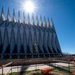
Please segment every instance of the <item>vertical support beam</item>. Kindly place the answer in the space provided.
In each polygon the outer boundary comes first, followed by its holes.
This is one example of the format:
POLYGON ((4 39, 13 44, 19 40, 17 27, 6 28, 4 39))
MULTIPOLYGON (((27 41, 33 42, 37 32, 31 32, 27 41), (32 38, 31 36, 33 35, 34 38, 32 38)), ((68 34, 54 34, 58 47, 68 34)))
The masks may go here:
POLYGON ((38 59, 39 57, 39 48, 38 50, 39 42, 39 32, 37 28, 36 29, 36 37, 37 45, 38 55, 38 59))
POLYGON ((24 52, 26 55, 27 51, 26 53, 27 49, 27 37, 25 29, 23 32, 23 42, 24 52))
POLYGON ((5 52, 7 47, 9 43, 9 40, 7 28, 5 28, 4 32, 3 43, 3 50, 2 54, 4 54, 4 52, 5 52))
POLYGON ((17 34, 17 45, 18 55, 18 59, 19 57, 19 56, 21 48, 21 40, 20 29, 18 29, 17 34))
POLYGON ((43 36, 44 37, 43 40, 43 45, 45 53, 45 54, 49 54, 48 48, 47 45, 47 32, 45 30, 43 36))
POLYGON ((52 43, 53 41, 52 42, 53 36, 52 38, 52 33, 51 32, 49 33, 50 41, 49 39, 50 43, 49 45, 52 52, 54 54, 52 47, 52 43))
POLYGON ((36 49, 36 53, 38 53, 37 46, 37 40, 36 36, 37 38, 36 31, 34 31, 34 45, 36 49))
POLYGON ((42 35, 40 30, 39 32, 39 46, 44 56, 45 59, 45 57, 43 49, 42 39, 42 35))
POLYGON ((36 42, 36 51, 37 49, 38 59, 39 57, 38 47, 37 36, 37 30, 35 30, 35 34, 36 42))
MULTIPOLYGON (((29 31, 28 40, 28 44, 30 48, 31 54, 32 54, 33 54, 33 53, 32 48, 32 36, 31 31, 29 31)), ((32 55, 32 56, 33 59, 33 55, 32 55)))
POLYGON ((15 46, 15 35, 13 27, 11 30, 10 42, 10 58, 11 60, 11 56, 15 46))
POLYGON ((55 38, 55 34, 53 32, 53 47, 58 54, 57 48, 56 50, 55 38))

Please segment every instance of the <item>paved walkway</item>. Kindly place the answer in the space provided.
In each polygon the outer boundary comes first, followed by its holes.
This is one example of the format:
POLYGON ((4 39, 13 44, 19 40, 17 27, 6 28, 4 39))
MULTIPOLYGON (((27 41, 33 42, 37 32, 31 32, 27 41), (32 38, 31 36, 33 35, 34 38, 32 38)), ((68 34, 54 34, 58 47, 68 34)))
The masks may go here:
MULTIPOLYGON (((30 71, 40 69, 48 67, 50 67, 50 66, 43 64, 38 64, 36 65, 35 63, 34 65, 24 66, 17 66, 5 67, 3 69, 3 73, 5 74, 13 72, 28 71, 30 71)), ((2 69, 0 67, 0 74, 2 74, 2 69)))
POLYGON ((58 66, 63 66, 67 67, 70 66, 74 66, 74 64, 62 63, 51 63, 58 66))
MULTIPOLYGON (((5 74, 9 73, 14 72, 26 71, 30 71, 40 69, 48 67, 52 67, 44 64, 33 64, 35 65, 23 66, 17 66, 5 67, 3 69, 3 73, 5 74)), ((68 66, 68 64, 66 63, 51 63, 56 65, 59 66, 68 66)), ((2 74, 2 68, 0 68, 0 74, 2 74)), ((70 66, 73 66, 73 64, 70 64, 70 66)))

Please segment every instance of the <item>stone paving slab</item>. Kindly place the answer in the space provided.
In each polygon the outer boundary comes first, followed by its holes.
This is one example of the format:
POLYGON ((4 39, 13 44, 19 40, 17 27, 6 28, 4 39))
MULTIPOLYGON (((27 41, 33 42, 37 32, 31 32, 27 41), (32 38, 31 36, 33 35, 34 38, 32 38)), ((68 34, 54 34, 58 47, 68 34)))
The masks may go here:
POLYGON ((70 66, 74 66, 74 64, 62 63, 50 63, 58 66, 62 66, 66 67, 70 66))
MULTIPOLYGON (((35 63, 34 65, 24 66, 15 66, 11 67, 13 66, 9 67, 4 67, 3 70, 4 75, 5 74, 13 72, 28 71, 30 71, 40 69, 48 67, 50 67, 50 66, 43 64, 38 64, 36 65, 35 63)), ((2 69, 0 67, 0 74, 2 74, 2 69)))
MULTIPOLYGON (((16 66, 4 67, 3 70, 4 75, 5 74, 9 73, 14 72, 27 71, 31 71, 44 68, 50 67, 52 67, 45 64, 33 64, 35 65, 23 66, 16 66)), ((58 66, 69 66, 67 65, 73 66, 73 64, 61 63, 50 63, 58 66)), ((0 67, 0 74, 2 74, 2 69, 0 67)))

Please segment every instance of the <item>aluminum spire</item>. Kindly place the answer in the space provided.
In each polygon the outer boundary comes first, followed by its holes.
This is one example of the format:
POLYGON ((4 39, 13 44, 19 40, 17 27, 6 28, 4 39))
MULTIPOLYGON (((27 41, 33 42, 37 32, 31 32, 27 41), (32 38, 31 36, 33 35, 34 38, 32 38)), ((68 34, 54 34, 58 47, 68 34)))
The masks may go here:
POLYGON ((15 11, 13 8, 13 22, 16 22, 15 11))
POLYGON ((48 16, 48 23, 47 27, 50 28, 50 21, 48 16))
POLYGON ((30 24, 30 17, 28 12, 28 24, 30 24))
POLYGON ((42 17, 40 15, 40 26, 43 27, 42 17))
POLYGON ((23 11, 23 22, 25 25, 25 13, 23 11))
POLYGON ((34 20, 34 16, 32 14, 32 25, 35 25, 34 20))
POLYGON ((8 7, 7 17, 7 21, 10 22, 10 14, 9 9, 8 7))
POLYGON ((45 16, 44 17, 44 27, 47 27, 47 24, 45 16))
POLYGON ((1 18, 2 21, 6 20, 5 19, 4 12, 4 8, 2 6, 1 18))
POLYGON ((39 26, 38 16, 36 16, 36 26, 39 26))
POLYGON ((18 23, 21 23, 20 16, 20 11, 18 11, 18 23))
POLYGON ((52 18, 51 17, 50 24, 51 28, 55 31, 55 29, 52 18))

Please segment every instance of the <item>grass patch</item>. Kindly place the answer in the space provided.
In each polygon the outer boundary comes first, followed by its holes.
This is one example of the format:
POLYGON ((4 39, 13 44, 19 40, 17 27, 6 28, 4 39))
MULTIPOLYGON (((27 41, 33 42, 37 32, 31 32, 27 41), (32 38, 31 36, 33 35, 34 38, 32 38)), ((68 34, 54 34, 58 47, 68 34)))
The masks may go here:
POLYGON ((54 68, 53 72, 59 73, 63 75, 71 75, 73 74, 69 74, 71 73, 66 71, 56 68, 54 68))
POLYGON ((14 72, 7 75, 25 75, 31 72, 32 71, 26 71, 24 72, 14 72))
POLYGON ((64 67, 68 69, 70 68, 71 70, 75 70, 75 66, 72 66, 68 67, 64 67))
POLYGON ((28 74, 30 75, 31 72, 31 75, 73 75, 66 71, 60 70, 61 69, 55 68, 55 69, 47 74, 41 73, 41 71, 37 70, 36 71, 25 71, 25 72, 18 72, 18 73, 15 73, 15 72, 11 73, 7 75, 27 75, 28 74), (36 73, 36 74, 32 74, 32 73, 36 73), (57 73, 55 74, 55 73, 57 73), (54 74, 53 74, 54 73, 54 74))

